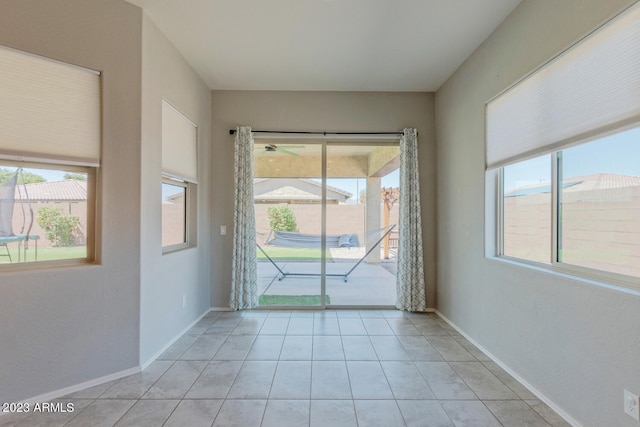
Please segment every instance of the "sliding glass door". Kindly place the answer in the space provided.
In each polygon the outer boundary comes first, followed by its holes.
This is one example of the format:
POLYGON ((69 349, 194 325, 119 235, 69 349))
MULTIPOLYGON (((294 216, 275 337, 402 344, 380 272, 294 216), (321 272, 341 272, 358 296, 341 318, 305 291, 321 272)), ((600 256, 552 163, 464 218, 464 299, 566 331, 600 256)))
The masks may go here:
POLYGON ((390 306, 395 305, 395 262, 397 254, 398 181, 399 149, 397 144, 311 140, 289 140, 255 139, 254 190, 256 220, 259 294, 261 307, 390 306))
POLYGON ((322 250, 322 144, 304 142, 284 142, 269 140, 256 140, 254 146, 254 194, 256 218, 259 300, 259 306, 318 307, 323 305, 321 280, 323 263, 322 250))
POLYGON ((331 256, 327 261, 326 293, 331 296, 331 304, 343 306, 394 306, 396 299, 396 289, 395 268, 397 256, 398 184, 399 149, 397 145, 377 145, 370 143, 327 142, 327 169, 326 230, 328 250, 331 256), (383 194, 387 194, 385 206, 383 194))

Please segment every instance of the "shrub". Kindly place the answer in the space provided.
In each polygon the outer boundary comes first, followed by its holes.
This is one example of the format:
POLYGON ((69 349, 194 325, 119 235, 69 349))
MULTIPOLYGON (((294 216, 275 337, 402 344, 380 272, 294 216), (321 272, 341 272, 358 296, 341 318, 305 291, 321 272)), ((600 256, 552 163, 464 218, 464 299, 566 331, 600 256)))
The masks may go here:
POLYGON ((277 231, 295 231, 296 227, 296 221, 294 213, 292 209, 287 206, 270 206, 268 209, 269 225, 272 230, 277 231))
POLYGON ((38 209, 37 222, 46 234, 48 239, 53 242, 55 246, 72 246, 75 242, 75 234, 79 231, 78 227, 79 221, 79 217, 69 214, 65 214, 62 208, 54 206, 46 206, 38 209))

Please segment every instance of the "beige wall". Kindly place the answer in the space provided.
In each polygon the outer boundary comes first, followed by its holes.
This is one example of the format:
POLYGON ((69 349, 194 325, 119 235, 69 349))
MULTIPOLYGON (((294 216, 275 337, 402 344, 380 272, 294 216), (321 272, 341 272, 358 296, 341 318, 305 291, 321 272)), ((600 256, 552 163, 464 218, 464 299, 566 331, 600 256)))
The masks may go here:
POLYGON ((484 104, 491 98, 629 4, 630 0, 524 0, 498 28, 464 63, 436 94, 436 118, 438 185, 438 310, 484 347, 578 422, 586 426, 637 426, 636 422, 622 412, 623 388, 640 392, 640 376, 638 328, 640 324, 640 296, 602 286, 583 280, 485 257, 485 210, 490 218, 494 201, 485 206, 484 163, 484 104))
POLYGON ((212 206, 213 228, 211 261, 212 269, 212 283, 211 306, 216 307, 228 307, 230 288, 233 239, 232 233, 233 223, 233 136, 229 135, 229 130, 241 125, 248 125, 258 130, 351 131, 373 132, 401 130, 406 127, 417 128, 419 133, 419 162, 421 169, 420 181, 422 202, 423 234, 428 307, 435 307, 435 154, 433 120, 434 115, 433 94, 428 93, 296 92, 212 91, 213 132, 212 136, 213 154, 211 158, 212 178, 212 206), (230 232, 225 236, 221 236, 216 232, 220 225, 226 225, 230 232))
POLYGON ((164 203, 163 202, 161 215, 162 217, 162 247, 184 243, 186 238, 184 225, 185 223, 185 207, 183 203, 164 203))
MULTIPOLYGON (((610 189, 565 192, 562 197, 562 210, 561 233, 562 237, 561 260, 566 263, 627 275, 640 276, 640 242, 637 237, 640 230, 640 186, 610 189)), ((504 199, 504 246, 506 255, 547 263, 551 258, 550 238, 551 234, 551 194, 529 195, 504 199)))
POLYGON ((504 255, 531 260, 544 263, 549 263, 551 256, 551 193, 518 197, 511 197, 504 199, 504 218, 503 222, 504 232, 504 255))
POLYGON ((211 93, 175 49, 137 7, 120 0, 88 1, 82 0, 3 0, 0 14, 0 44, 102 72, 102 157, 97 179, 97 206, 98 214, 96 264, 70 268, 48 268, 0 273, 0 312, 3 318, 0 333, 0 401, 8 402, 31 398, 106 376, 130 372, 150 360, 210 306, 209 254, 210 166, 211 93), (164 97, 198 124, 198 161, 200 183, 195 189, 198 199, 192 214, 197 225, 194 248, 163 255, 161 237, 161 101, 164 97))
MULTIPOLYGON (((365 245, 367 237, 365 226, 365 204, 355 204, 351 205, 341 204, 336 205, 327 205, 327 235, 357 234, 361 246, 365 245)), ((321 208, 319 204, 290 204, 289 206, 293 211, 296 219, 297 229, 298 232, 308 234, 320 234, 320 220, 321 208)), ((258 239, 262 236, 266 237, 270 231, 267 212, 269 204, 255 204, 256 224, 256 229, 258 232, 258 239)), ((398 208, 397 204, 391 209, 390 216, 390 224, 398 224, 398 208)), ((383 217, 383 205, 381 209, 380 217, 383 217)), ((378 228, 382 228, 384 224, 380 224, 378 228)), ((373 236, 368 236, 370 240, 373 236)))
POLYGON ((0 44, 89 68, 102 72, 102 158, 98 178, 98 200, 99 226, 98 263, 70 268, 48 268, 0 273, 0 344, 0 402, 14 402, 136 367, 139 361, 140 253, 140 203, 141 21, 140 9, 122 1, 48 0, 2 0, 0 7, 0 44))
POLYGON ((142 205, 141 244, 141 314, 140 363, 144 366, 200 315, 210 308, 210 193, 211 169, 209 164, 211 131, 211 94, 209 89, 185 61, 181 55, 148 17, 144 14, 142 41, 142 126, 141 201, 142 205), (197 125, 198 186, 192 187, 191 198, 196 197, 189 221, 191 225, 193 245, 188 249, 162 254, 162 196, 161 192, 162 166, 162 99, 167 101, 197 125))

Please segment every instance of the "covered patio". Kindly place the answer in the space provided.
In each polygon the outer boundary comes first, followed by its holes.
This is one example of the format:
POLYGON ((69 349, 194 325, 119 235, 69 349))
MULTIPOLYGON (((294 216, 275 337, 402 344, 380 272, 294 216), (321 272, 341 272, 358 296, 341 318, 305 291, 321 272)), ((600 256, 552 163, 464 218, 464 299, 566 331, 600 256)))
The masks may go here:
MULTIPOLYGON (((389 259, 383 259, 378 263, 372 263, 362 262, 350 273, 346 282, 341 277, 331 276, 326 277, 326 285, 327 305, 338 306, 360 306, 364 305, 377 307, 394 306, 396 302, 396 253, 392 250, 389 259)), ((275 266, 270 261, 260 261, 258 265, 258 295, 299 296, 320 295, 320 276, 288 276, 280 281, 281 275, 275 266)), ((349 271, 365 253, 365 247, 348 249, 338 248, 330 249, 333 260, 327 263, 327 274, 343 274, 349 271)), ((275 261, 279 268, 288 273, 320 274, 321 262, 275 261)))

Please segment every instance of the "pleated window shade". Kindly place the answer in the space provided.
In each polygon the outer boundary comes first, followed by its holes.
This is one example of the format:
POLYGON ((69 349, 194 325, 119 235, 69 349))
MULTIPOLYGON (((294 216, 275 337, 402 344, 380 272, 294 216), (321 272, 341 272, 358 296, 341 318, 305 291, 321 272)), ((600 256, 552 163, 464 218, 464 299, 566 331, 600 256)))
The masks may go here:
POLYGON ((486 109, 486 162, 488 168, 498 167, 523 158, 554 151, 559 148, 602 132, 609 131, 640 119, 640 3, 628 9, 487 104, 486 109))
POLYGON ((101 118, 100 74, 93 71, 0 46, 0 158, 15 160, 28 160, 89 166, 99 166, 100 160, 101 118))
POLYGON ((190 182, 197 183, 197 126, 190 120, 167 102, 163 100, 162 105, 162 163, 163 173, 190 182))

